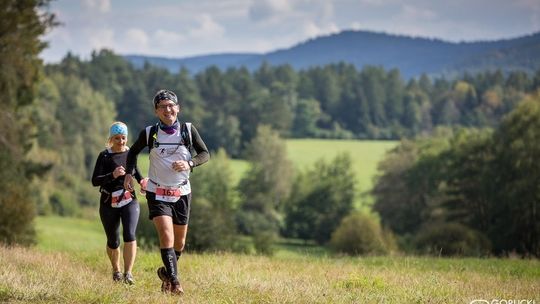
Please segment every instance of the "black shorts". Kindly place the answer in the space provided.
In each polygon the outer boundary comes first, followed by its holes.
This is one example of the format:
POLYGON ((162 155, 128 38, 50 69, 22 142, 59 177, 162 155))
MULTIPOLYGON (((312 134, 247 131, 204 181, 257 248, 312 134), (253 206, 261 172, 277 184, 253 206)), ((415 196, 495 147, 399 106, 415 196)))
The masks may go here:
POLYGON ((166 202, 160 201, 155 199, 155 193, 147 191, 146 196, 148 204, 149 212, 149 219, 151 220, 155 217, 164 215, 172 217, 173 224, 178 225, 187 225, 189 221, 190 208, 191 200, 191 193, 181 196, 178 201, 174 202, 166 202))

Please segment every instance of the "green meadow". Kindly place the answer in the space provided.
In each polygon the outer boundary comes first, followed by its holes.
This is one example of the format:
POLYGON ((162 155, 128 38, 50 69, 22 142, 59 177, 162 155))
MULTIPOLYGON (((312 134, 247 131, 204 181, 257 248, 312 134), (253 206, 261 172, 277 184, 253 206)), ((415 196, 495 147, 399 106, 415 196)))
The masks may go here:
MULTIPOLYGON (((357 180, 357 192, 361 195, 357 200, 362 202, 371 200, 369 195, 362 195, 373 187, 373 179, 377 173, 377 163, 384 158, 385 153, 397 145, 397 141, 348 140, 312 139, 290 139, 285 140, 287 153, 288 157, 291 161, 297 170, 306 170, 313 167, 316 162, 323 160, 328 163, 334 159, 339 153, 347 153, 351 156, 352 162, 352 169, 355 173, 357 180)), ((249 163, 243 160, 231 159, 231 168, 233 180, 238 183, 242 176, 249 168, 249 163)), ((139 167, 145 174, 148 166, 148 159, 147 155, 139 155, 139 167)))
POLYGON ((149 251, 140 250, 134 269, 136 284, 132 286, 112 282, 110 267, 104 250, 105 238, 98 220, 72 219, 57 217, 38 217, 37 221, 38 243, 34 248, 12 248, 0 247, 0 302, 5 303, 259 303, 468 303, 476 299, 494 300, 523 299, 540 301, 540 264, 539 260, 517 259, 475 259, 398 256, 378 257, 374 256, 360 257, 335 256, 327 253, 301 253, 284 247, 273 257, 224 253, 200 253, 188 252, 180 259, 180 272, 185 292, 181 298, 160 293, 160 282, 154 270, 162 263, 157 250, 149 251))
POLYGON ((356 176, 357 180, 357 190, 361 193, 371 190, 373 183, 373 179, 377 173, 377 164, 384 158, 385 153, 397 145, 398 141, 381 141, 359 140, 341 140, 319 139, 294 139, 286 141, 287 153, 291 161, 295 164, 298 169, 303 170, 310 168, 318 161, 324 160, 328 163, 341 153, 348 153, 352 159, 352 169, 356 176))

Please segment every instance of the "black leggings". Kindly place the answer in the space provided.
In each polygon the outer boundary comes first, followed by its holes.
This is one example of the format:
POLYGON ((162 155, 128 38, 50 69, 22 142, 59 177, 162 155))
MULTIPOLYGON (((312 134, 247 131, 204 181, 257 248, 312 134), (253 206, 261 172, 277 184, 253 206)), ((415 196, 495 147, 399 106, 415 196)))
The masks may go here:
POLYGON ((120 221, 122 222, 123 230, 123 238, 124 242, 131 242, 136 240, 136 228, 138 223, 140 211, 139 203, 135 199, 128 204, 120 208, 113 208, 109 203, 100 203, 100 207, 99 211, 101 220, 107 237, 107 246, 112 249, 117 249, 120 245, 120 240, 119 231, 120 221))

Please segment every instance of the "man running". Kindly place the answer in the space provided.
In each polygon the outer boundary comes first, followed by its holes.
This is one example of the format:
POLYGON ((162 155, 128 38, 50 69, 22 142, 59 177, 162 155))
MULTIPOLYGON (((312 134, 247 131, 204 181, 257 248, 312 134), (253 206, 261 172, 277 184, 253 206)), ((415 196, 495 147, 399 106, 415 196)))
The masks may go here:
MULTIPOLYGON (((149 216, 156 228, 159 238, 161 255, 164 266, 157 269, 158 275, 162 281, 162 291, 177 294, 182 294, 183 290, 177 270, 177 263, 184 248, 187 233, 191 200, 191 188, 189 180, 189 175, 193 168, 207 162, 210 156, 207 148, 196 128, 189 123, 182 123, 177 119, 182 108, 175 93, 168 90, 160 90, 155 95, 153 101, 156 115, 160 121, 154 126, 149 126, 140 132, 138 138, 128 152, 126 172, 131 172, 137 162, 137 156, 141 150, 148 146, 150 151, 150 158, 148 175, 149 179, 146 189, 146 197, 148 202, 149 216), (194 158, 191 150, 194 150, 194 158)), ((133 189, 131 174, 126 174, 124 184, 125 189, 129 191, 133 189)))

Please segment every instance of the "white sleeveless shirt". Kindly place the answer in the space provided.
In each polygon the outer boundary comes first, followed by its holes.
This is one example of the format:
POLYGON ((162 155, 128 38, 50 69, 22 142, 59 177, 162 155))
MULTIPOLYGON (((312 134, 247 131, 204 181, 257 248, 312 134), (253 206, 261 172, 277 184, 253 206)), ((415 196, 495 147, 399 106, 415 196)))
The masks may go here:
POLYGON ((190 170, 178 172, 174 170, 172 166, 173 162, 182 160, 187 161, 191 160, 191 154, 182 141, 180 129, 173 134, 168 134, 158 128, 157 133, 157 139, 154 141, 159 143, 159 147, 153 147, 150 152, 149 161, 149 169, 148 176, 150 180, 147 186, 147 191, 155 193, 158 186, 179 188, 182 194, 189 194, 191 190, 189 179, 190 170))

